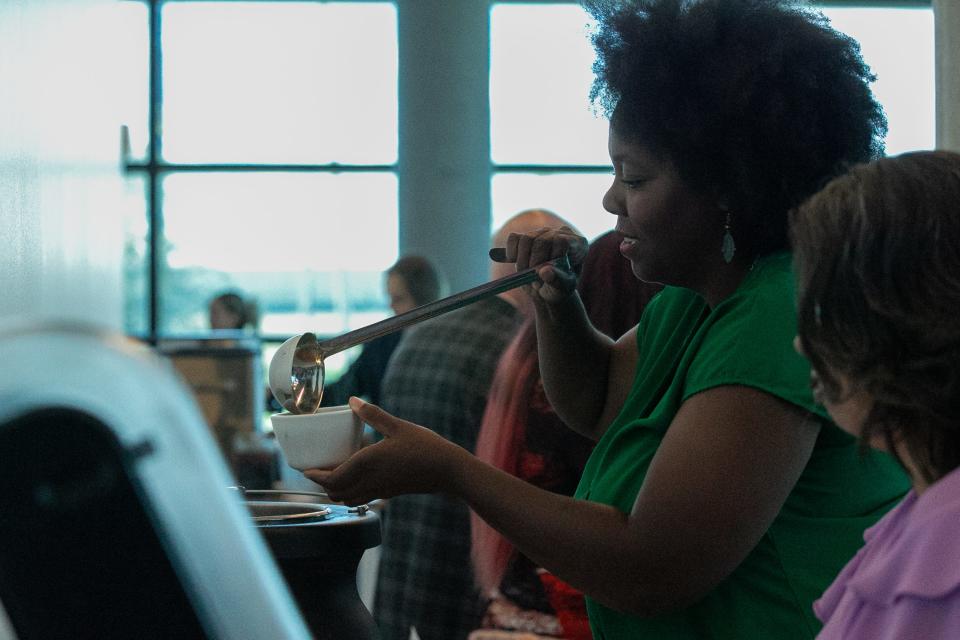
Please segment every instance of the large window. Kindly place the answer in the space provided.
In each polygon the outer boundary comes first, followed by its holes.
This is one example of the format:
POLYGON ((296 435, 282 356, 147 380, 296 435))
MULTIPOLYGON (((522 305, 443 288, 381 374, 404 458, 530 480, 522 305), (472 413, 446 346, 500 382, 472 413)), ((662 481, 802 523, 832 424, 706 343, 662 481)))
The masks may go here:
POLYGON ((886 141, 886 151, 889 156, 912 150, 929 149, 935 147, 934 18, 932 8, 896 8, 828 7, 822 10, 837 29, 851 36, 860 43, 862 55, 877 77, 873 87, 876 98, 882 104, 888 118, 889 129, 886 141), (891 37, 895 38, 897 46, 891 46, 891 37))
MULTIPOLYGON (((219 290, 238 289, 259 302, 261 335, 273 342, 306 330, 332 335, 383 317, 388 314, 381 275, 401 250, 399 196, 411 187, 398 182, 402 145, 432 129, 398 131, 398 43, 418 44, 398 35, 398 15, 418 1, 243 1, 125 0, 116 4, 125 45, 120 58, 126 68, 118 100, 126 114, 127 179, 126 326, 129 333, 150 338, 194 334, 207 329, 207 303, 219 290)), ((489 136, 491 195, 468 193, 456 205, 468 215, 487 216, 495 227, 520 209, 538 206, 555 210, 592 238, 613 226, 600 202, 610 180, 605 121, 593 113, 588 102, 593 54, 588 35, 589 17, 576 2, 517 2, 490 1, 489 49, 460 50, 448 60, 437 58, 431 72, 453 83, 463 76, 445 72, 464 56, 489 57, 490 130, 474 132, 477 137, 489 136)), ((864 2, 832 2, 824 10, 837 27, 855 37, 878 78, 874 88, 889 117, 888 153, 934 146, 933 11, 918 0, 864 2)), ((437 173, 419 165, 403 176, 428 190, 458 165, 458 149, 440 148, 437 173)), ((406 93, 405 100, 422 111, 433 97, 406 93)), ((479 21, 435 26, 463 30, 479 21)), ((431 211, 405 211, 422 223, 431 211)), ((485 165, 487 139, 483 140, 480 163, 485 165)))
POLYGON ((589 17, 578 4, 494 4, 491 10, 491 67, 490 71, 491 153, 494 166, 491 189, 493 227, 497 227, 519 210, 535 206, 550 209, 571 222, 581 233, 591 238, 613 227, 613 218, 602 210, 600 199, 609 183, 610 172, 606 146, 607 123, 591 111, 588 95, 592 79, 593 49, 588 37, 589 17))
POLYGON ((238 290, 258 302, 260 334, 277 340, 306 330, 334 334, 386 317, 388 312, 381 274, 398 257, 397 164, 397 9, 393 2, 203 2, 144 0, 123 2, 132 55, 128 59, 132 91, 149 97, 149 104, 129 101, 130 193, 140 193, 144 203, 127 230, 127 330, 152 337, 199 334, 208 329, 207 304, 219 291, 238 290))
MULTIPOLYGON (((602 209, 601 199, 610 182, 606 122, 592 114, 587 100, 592 79, 593 52, 589 42, 590 17, 576 3, 522 3, 502 2, 491 6, 491 84, 492 222, 495 228, 520 209, 539 206, 551 209, 574 223, 583 234, 591 238, 613 227, 613 218, 602 209)), ((825 6, 822 10, 836 28, 860 41, 863 57, 878 77, 873 90, 884 108, 890 124, 886 142, 887 154, 934 147, 934 64, 933 11, 928 7, 897 8, 894 3, 875 2, 886 6, 825 6), (897 46, 891 46, 891 34, 896 34, 897 46)))

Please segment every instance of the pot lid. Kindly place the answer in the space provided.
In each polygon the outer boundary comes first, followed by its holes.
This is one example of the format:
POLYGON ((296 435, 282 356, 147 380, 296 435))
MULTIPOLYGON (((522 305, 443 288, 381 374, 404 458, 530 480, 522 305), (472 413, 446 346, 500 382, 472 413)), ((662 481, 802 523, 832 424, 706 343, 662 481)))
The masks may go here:
POLYGON ((283 502, 248 500, 246 504, 254 522, 272 522, 301 521, 308 520, 312 521, 325 518, 331 514, 331 509, 322 505, 296 502, 283 502))

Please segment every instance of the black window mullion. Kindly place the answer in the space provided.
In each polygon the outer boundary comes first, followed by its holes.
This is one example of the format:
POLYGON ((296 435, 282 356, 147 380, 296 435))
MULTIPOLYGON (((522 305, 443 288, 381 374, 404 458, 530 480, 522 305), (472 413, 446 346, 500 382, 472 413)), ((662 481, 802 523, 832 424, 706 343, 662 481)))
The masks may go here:
POLYGON ((253 163, 197 163, 183 164, 158 161, 145 163, 131 162, 127 164, 127 169, 133 171, 164 173, 183 172, 290 172, 339 173, 386 172, 397 172, 397 167, 393 164, 362 164, 358 165, 337 163, 317 165, 313 164, 253 163))
POLYGON ((156 344, 161 335, 160 300, 162 272, 164 225, 161 184, 164 175, 179 172, 307 172, 324 173, 397 172, 397 164, 378 164, 362 165, 333 163, 323 164, 196 163, 185 164, 164 162, 162 152, 163 110, 162 45, 162 5, 172 0, 142 0, 148 7, 149 84, 148 115, 148 152, 145 161, 126 161, 125 171, 143 175, 146 181, 147 249, 147 293, 146 297, 148 325, 146 338, 149 343, 156 344))

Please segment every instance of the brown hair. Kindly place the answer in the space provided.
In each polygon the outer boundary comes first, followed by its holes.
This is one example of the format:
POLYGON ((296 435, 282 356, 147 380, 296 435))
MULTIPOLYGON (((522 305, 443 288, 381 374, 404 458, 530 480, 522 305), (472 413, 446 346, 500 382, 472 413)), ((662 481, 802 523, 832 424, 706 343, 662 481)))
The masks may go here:
POLYGON ((387 275, 396 275, 403 280, 416 305, 424 305, 441 297, 445 292, 446 284, 441 273, 429 259, 416 255, 408 255, 401 258, 387 270, 387 275))
POLYGON ((235 326, 228 328, 233 329, 243 329, 248 328, 255 331, 258 327, 259 315, 258 303, 252 299, 246 299, 239 292, 233 291, 228 291, 220 294, 211 300, 211 305, 217 304, 234 316, 237 320, 235 326))
POLYGON ((948 151, 910 153, 857 166, 832 182, 791 214, 791 233, 797 277, 799 336, 801 345, 822 380, 826 397, 832 401, 843 400, 838 374, 849 380, 853 391, 863 390, 875 401, 860 434, 863 446, 879 435, 894 454, 893 442, 901 441, 927 481, 932 482, 960 465, 960 273, 960 155, 948 151))

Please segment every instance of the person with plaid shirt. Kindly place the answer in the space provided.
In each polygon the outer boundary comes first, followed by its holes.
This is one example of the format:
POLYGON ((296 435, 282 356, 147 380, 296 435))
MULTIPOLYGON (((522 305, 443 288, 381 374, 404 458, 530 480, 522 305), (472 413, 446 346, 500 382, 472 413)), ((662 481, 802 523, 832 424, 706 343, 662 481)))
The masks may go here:
MULTIPOLYGON (((373 612, 383 640, 409 640, 413 627, 421 640, 462 640, 479 623, 478 596, 471 568, 470 555, 471 542, 469 510, 463 502, 441 495, 413 494, 391 498, 384 514, 381 558, 373 612)), ((419 424, 427 425, 438 434, 470 451, 474 449, 494 371, 502 353, 518 329, 530 296, 518 289, 481 301, 408 330, 390 360, 382 384, 382 406, 392 413, 419 424)), ((527 210, 512 217, 494 236, 493 245, 503 247, 509 234, 568 224, 557 216, 544 210, 527 210)), ((491 264, 491 278, 502 277, 515 271, 514 264, 491 264)))

